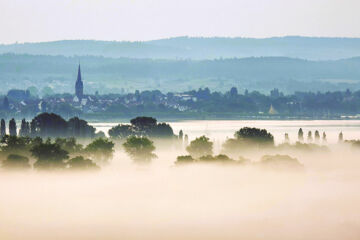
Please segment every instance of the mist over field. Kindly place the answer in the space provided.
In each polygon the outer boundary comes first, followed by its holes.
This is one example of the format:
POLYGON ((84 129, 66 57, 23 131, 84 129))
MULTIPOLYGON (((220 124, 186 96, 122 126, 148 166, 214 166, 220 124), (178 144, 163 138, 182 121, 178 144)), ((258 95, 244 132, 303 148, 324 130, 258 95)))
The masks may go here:
MULTIPOLYGON (((315 154, 287 153, 296 157, 304 166, 304 171, 295 171, 291 169, 265 169, 252 166, 200 165, 174 166, 175 156, 181 152, 174 149, 160 150, 156 152, 159 157, 149 166, 134 165, 123 152, 116 152, 114 159, 98 173, 43 173, 39 172, 17 173, 0 173, 0 185, 1 200, 0 209, 0 238, 5 239, 50 239, 94 239, 123 239, 237 239, 241 238, 252 239, 358 239, 360 235, 358 217, 360 210, 357 203, 360 199, 359 180, 360 182, 358 152, 345 147, 330 146, 331 152, 315 154)), ((266 153, 262 151, 246 154, 254 161, 258 161, 258 156, 266 153)))

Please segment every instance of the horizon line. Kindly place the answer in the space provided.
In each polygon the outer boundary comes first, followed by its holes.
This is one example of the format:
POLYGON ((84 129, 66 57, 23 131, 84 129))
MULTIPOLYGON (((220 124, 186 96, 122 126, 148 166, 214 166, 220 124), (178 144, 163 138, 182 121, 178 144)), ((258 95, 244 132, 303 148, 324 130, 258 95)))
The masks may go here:
POLYGON ((259 37, 237 36, 222 36, 218 35, 210 36, 203 36, 179 35, 177 36, 163 37, 145 40, 111 40, 101 39, 81 38, 55 39, 51 40, 37 41, 29 41, 23 42, 17 41, 8 43, 0 41, 0 45, 35 44, 44 43, 48 43, 66 41, 93 41, 106 42, 129 43, 145 43, 155 41, 168 40, 181 38, 198 39, 221 39, 219 38, 226 39, 246 39, 261 40, 281 38, 303 38, 326 39, 360 39, 360 37, 340 36, 328 36, 306 35, 287 35, 277 36, 259 37))

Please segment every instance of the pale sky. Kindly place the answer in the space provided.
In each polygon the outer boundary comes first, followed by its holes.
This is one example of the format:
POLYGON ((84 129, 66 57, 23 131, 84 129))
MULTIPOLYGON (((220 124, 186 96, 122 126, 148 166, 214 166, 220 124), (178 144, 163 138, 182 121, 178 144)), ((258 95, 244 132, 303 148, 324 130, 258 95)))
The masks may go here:
POLYGON ((180 36, 204 36, 257 37, 257 38, 288 35, 321 36, 360 37, 360 0, 0 0, 0 43, 29 42, 34 42, 70 39, 123 40, 138 41, 180 36))

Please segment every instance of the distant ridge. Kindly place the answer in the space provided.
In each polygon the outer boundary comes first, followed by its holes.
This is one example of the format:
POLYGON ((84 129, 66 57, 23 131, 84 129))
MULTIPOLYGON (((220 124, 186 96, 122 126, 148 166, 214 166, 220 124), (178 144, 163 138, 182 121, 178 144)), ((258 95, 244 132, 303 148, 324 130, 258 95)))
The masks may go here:
POLYGON ((355 57, 360 56, 360 38, 342 38, 288 36, 290 37, 276 37, 259 39, 253 38, 236 38, 214 37, 210 38, 190 37, 180 37, 148 41, 140 42, 127 42, 84 40, 67 40, 50 42, 30 43, 21 43, 5 45, 0 45, 0 53, 15 53, 20 54, 43 55, 84 56, 99 56, 115 58, 140 58, 163 59, 192 59, 197 60, 227 58, 266 57, 274 56, 307 59, 308 60, 335 60, 355 57))

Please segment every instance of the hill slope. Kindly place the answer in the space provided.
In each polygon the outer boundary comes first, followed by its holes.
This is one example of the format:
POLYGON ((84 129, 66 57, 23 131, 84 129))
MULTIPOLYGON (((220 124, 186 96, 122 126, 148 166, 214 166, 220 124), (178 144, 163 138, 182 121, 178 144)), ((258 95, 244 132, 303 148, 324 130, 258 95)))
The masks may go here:
POLYGON ((82 56, 87 55, 120 58, 118 57, 137 58, 170 59, 198 59, 235 58, 275 56, 298 58, 312 60, 333 60, 360 56, 360 38, 323 38, 301 37, 285 37, 260 39, 244 38, 199 38, 179 37, 143 42, 120 42, 81 40, 75 40, 35 43, 0 45, 0 53, 14 53, 23 54, 46 55, 82 56))

